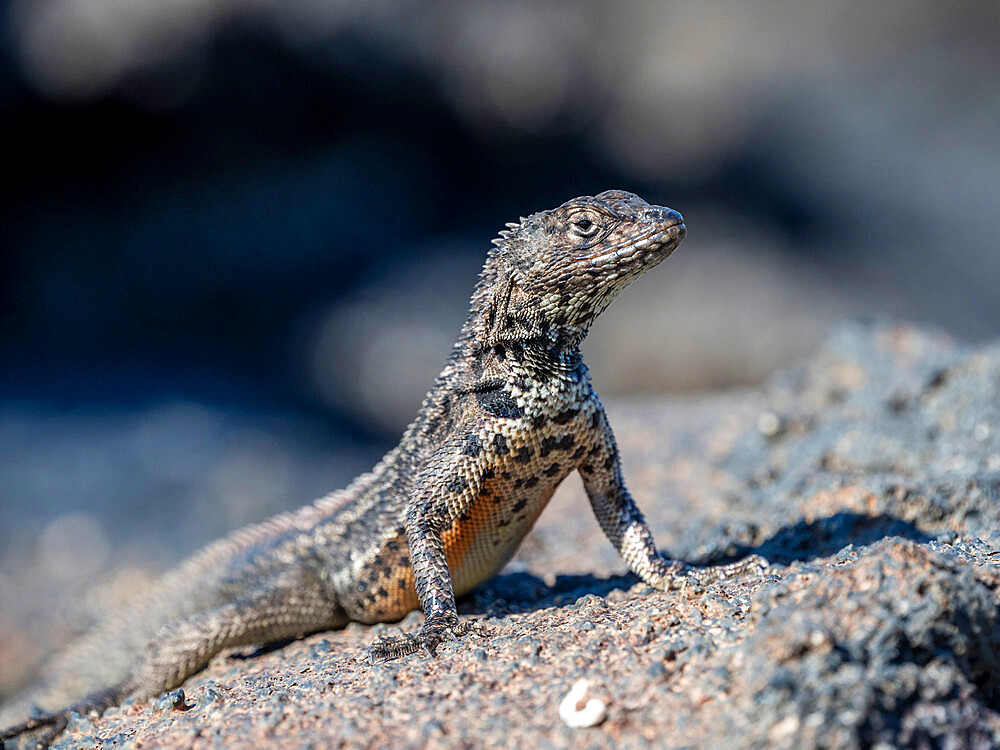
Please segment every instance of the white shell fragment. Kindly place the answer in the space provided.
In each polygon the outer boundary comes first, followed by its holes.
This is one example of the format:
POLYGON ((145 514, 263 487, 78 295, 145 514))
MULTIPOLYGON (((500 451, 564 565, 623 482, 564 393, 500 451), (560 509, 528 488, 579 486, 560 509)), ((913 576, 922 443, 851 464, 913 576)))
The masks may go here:
POLYGON ((576 681, 568 693, 561 702, 559 708, 559 714, 561 718, 568 726, 576 728, 592 727, 600 724, 606 718, 607 706, 603 700, 596 698, 587 698, 587 692, 590 686, 590 680, 582 679, 576 681))

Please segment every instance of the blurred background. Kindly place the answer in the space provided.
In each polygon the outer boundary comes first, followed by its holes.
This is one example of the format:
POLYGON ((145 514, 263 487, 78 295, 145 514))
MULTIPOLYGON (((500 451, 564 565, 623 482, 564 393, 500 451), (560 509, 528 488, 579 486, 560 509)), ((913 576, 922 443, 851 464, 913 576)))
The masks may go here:
POLYGON ((622 187, 683 212, 690 234, 676 255, 622 296, 597 324, 584 349, 602 396, 699 391, 751 384, 814 349, 831 323, 850 315, 891 315, 930 324, 972 341, 995 336, 1000 323, 1000 4, 984 2, 824 2, 561 3, 495 1, 457 4, 383 0, 11 0, 0 8, 0 117, 5 190, 0 261, 0 700, 29 679, 43 655, 161 570, 225 531, 341 487, 395 442, 450 349, 489 241, 507 220, 605 189, 622 187))

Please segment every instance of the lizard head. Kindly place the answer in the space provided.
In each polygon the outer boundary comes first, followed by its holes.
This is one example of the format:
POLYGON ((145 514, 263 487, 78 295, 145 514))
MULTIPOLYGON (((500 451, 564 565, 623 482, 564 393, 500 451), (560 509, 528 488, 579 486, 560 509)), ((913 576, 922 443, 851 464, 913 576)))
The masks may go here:
POLYGON ((681 214, 668 208, 649 204, 637 195, 612 189, 595 196, 578 197, 555 209, 537 213, 510 224, 495 241, 483 277, 501 296, 493 300, 493 318, 513 315, 514 319, 533 319, 544 329, 562 329, 571 337, 582 338, 591 323, 630 282, 668 257, 685 236, 686 231, 681 214))

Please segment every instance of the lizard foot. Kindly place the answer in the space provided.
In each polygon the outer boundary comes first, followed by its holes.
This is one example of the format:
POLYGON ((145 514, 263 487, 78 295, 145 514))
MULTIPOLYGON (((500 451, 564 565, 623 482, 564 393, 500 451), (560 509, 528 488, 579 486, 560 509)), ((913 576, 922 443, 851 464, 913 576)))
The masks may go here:
POLYGON ((116 702, 117 692, 112 689, 91 694, 77 703, 59 711, 47 712, 34 716, 19 724, 0 731, 0 744, 12 739, 24 736, 31 736, 31 743, 33 747, 48 748, 65 729, 73 713, 84 715, 94 712, 101 713, 116 702))
POLYGON ((472 622, 453 624, 425 624, 417 635, 408 633, 394 637, 382 637, 369 648, 370 664, 382 663, 404 657, 421 651, 430 656, 435 656, 437 647, 445 640, 456 640, 475 628, 472 622))
POLYGON ((670 562, 661 586, 662 590, 682 590, 690 585, 705 585, 729 581, 747 574, 753 574, 762 575, 769 567, 768 562, 760 555, 752 554, 740 560, 724 564, 699 568, 675 561, 670 562))
POLYGON ((47 748, 60 733, 66 728, 69 718, 69 711, 59 711, 61 712, 46 713, 35 716, 21 723, 0 732, 0 744, 4 743, 9 740, 28 735, 32 737, 31 744, 35 747, 47 748))

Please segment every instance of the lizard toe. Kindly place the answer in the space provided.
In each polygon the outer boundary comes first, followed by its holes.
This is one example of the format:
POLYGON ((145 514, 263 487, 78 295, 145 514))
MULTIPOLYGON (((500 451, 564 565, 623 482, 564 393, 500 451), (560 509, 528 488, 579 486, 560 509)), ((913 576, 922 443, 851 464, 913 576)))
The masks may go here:
POLYGON ((404 634, 396 637, 382 637, 369 647, 369 659, 371 664, 378 664, 404 657, 423 649, 423 644, 419 638, 411 634, 404 634))

